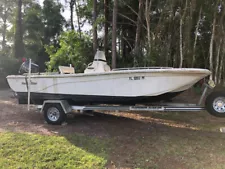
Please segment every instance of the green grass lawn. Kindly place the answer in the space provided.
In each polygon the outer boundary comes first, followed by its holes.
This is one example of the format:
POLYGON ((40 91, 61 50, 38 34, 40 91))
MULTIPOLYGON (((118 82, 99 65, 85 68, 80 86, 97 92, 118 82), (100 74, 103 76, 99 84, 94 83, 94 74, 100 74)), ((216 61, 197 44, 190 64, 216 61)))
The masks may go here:
POLYGON ((30 134, 14 133, 0 133, 0 168, 14 168, 12 169, 21 168, 45 168, 43 169, 52 168, 56 169, 69 168, 86 168, 104 168, 107 161, 107 141, 99 140, 95 138, 77 135, 63 136, 47 136, 30 134))

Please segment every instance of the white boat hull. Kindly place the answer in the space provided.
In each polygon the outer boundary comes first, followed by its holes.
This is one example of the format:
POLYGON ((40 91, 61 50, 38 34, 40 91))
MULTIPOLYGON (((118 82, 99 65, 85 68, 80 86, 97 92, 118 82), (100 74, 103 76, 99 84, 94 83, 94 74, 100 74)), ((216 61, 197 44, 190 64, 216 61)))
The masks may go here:
MULTIPOLYGON (((132 70, 114 71, 99 73, 90 73, 54 75, 31 75, 31 84, 30 89, 32 101, 32 97, 36 101, 36 97, 43 98, 39 100, 52 99, 72 99, 74 103, 78 103, 83 104, 99 102, 104 103, 108 103, 106 99, 110 99, 110 103, 117 103, 118 100, 129 99, 133 100, 137 99, 144 100, 149 97, 156 97, 170 93, 178 93, 188 89, 197 82, 210 74, 210 71, 203 69, 145 69, 143 70, 132 70)), ((27 77, 22 75, 18 76, 12 75, 7 77, 8 83, 12 90, 13 90, 24 97, 27 95, 27 77)))

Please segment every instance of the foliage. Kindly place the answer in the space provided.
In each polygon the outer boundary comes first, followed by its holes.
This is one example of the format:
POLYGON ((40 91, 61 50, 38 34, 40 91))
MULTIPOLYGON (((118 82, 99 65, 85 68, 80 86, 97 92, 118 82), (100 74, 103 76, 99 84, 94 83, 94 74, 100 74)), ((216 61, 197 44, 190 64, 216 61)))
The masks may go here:
POLYGON ((5 79, 6 76, 12 74, 18 74, 19 69, 22 62, 23 61, 16 58, 12 57, 12 53, 10 52, 12 52, 9 46, 6 46, 4 50, 0 51, 0 77, 5 79))
MULTIPOLYGON (((79 7, 79 14, 82 19, 83 17, 83 22, 88 22, 90 24, 95 24, 92 19, 93 7, 93 0, 87 0, 87 1, 80 4, 79 7)), ((97 18, 97 20, 99 24, 103 24, 103 22, 99 21, 102 19, 100 19, 103 14, 104 11, 103 4, 104 1, 97 1, 97 13, 99 18, 97 18)))
POLYGON ((1 0, 0 3, 0 33, 2 37, 2 42, 1 40, 2 46, 2 50, 5 50, 7 39, 8 41, 7 37, 7 34, 9 26, 9 24, 8 24, 13 18, 13 11, 14 11, 16 6, 16 2, 13 0, 1 0))
MULTIPOLYGON (((225 18, 225 1, 205 0, 195 0, 189 1, 183 0, 160 0, 162 1, 150 0, 135 1, 129 0, 122 0, 118 2, 117 28, 116 32, 117 42, 116 46, 117 58, 117 67, 138 66, 161 66, 178 67, 183 59, 183 67, 211 68, 215 79, 224 79, 225 70, 224 65, 225 42, 223 38, 225 34, 224 24, 225 18), (146 3, 152 2, 148 10, 146 10, 146 3), (143 9, 139 11, 140 2, 143 2, 143 9), (215 25, 215 30, 213 35, 213 25, 215 25), (140 12, 142 18, 138 18, 140 12), (138 39, 138 43, 134 42, 138 39)), ((41 72, 46 70, 45 63, 51 59, 49 69, 53 70, 60 64, 76 63, 69 58, 71 57, 61 56, 65 53, 71 53, 76 60, 77 68, 80 72, 84 67, 80 62, 87 63, 90 53, 86 54, 80 49, 81 53, 71 52, 66 52, 65 48, 59 42, 61 37, 65 37, 64 30, 70 28, 62 15, 63 8, 62 1, 52 0, 44 0, 42 7, 36 0, 23 0, 22 13, 22 30, 17 26, 19 22, 16 22, 18 13, 15 7, 15 1, 9 0, 2 0, 0 3, 0 15, 1 19, 0 24, 1 25, 0 34, 6 38, 6 45, 2 42, 2 46, 8 46, 4 50, 11 48, 10 55, 11 56, 13 46, 17 44, 22 45, 21 38, 23 39, 25 50, 24 56, 30 57, 39 64, 41 72), (53 62, 52 56, 57 54, 58 61, 53 62), (17 37, 21 41, 13 43, 13 37, 17 37), (4 23, 7 23, 6 30, 4 32, 4 23), (45 46, 48 46, 48 51, 46 52, 45 46), (8 9, 5 16, 5 9, 8 9), (6 22, 2 21, 7 18, 6 22), (12 25, 11 30, 9 25, 12 25), (24 36, 20 37, 21 33, 24 36)), ((78 14, 79 26, 85 28, 85 23, 97 26, 98 32, 103 32, 104 26, 108 25, 108 33, 106 33, 108 44, 106 51, 109 54, 107 59, 110 63, 111 59, 112 33, 112 23, 113 1, 108 1, 108 16, 106 19, 104 11, 105 6, 104 1, 97 1, 97 18, 95 23, 93 19, 93 0, 85 0, 87 1, 76 0, 74 11, 78 14)), ((99 46, 103 46, 104 38, 99 35, 98 38, 99 46)), ((93 39, 92 30, 87 32, 89 37, 84 39, 93 39)), ((70 44, 66 42, 69 48, 74 49, 73 39, 70 44)), ((74 26, 77 27, 77 22, 74 17, 74 26)), ((23 46, 16 48, 22 51, 23 46)), ((16 52, 20 57, 23 55, 16 52)))
POLYGON ((60 34, 62 30, 64 23, 65 25, 65 20, 61 13, 62 7, 62 5, 61 4, 56 2, 53 0, 45 0, 43 3, 43 8, 42 12, 43 14, 44 32, 44 40, 45 44, 53 42, 54 43, 56 43, 57 39, 57 38, 60 34))
POLYGON ((0 57, 1 57, 0 66, 0 71, 1 77, 5 78, 7 75, 14 74, 18 74, 19 69, 21 62, 17 59, 10 57, 2 57, 2 54, 0 57))
POLYGON ((16 23, 15 28, 15 33, 14 50, 14 57, 16 58, 20 58, 24 57, 25 50, 24 47, 23 36, 23 32, 22 15, 22 0, 18 0, 17 7, 16 23))
POLYGON ((50 60, 47 64, 48 70, 51 71, 53 70, 56 71, 59 65, 67 65, 72 64, 75 68, 77 73, 78 72, 82 72, 87 65, 86 64, 90 62, 93 58, 92 48, 92 44, 90 38, 82 34, 81 39, 79 33, 73 31, 69 31, 67 32, 62 33, 59 39, 59 46, 61 46, 57 48, 52 45, 46 46, 46 51, 49 55, 50 56, 50 60))
MULTIPOLYGON (((18 10, 14 10, 12 19, 10 18, 8 22, 12 25, 10 29, 7 30, 8 39, 7 43, 10 44, 11 50, 13 49, 13 46, 17 44, 21 46, 15 49, 21 50, 23 49, 22 45, 24 44, 24 53, 23 57, 31 58, 35 61, 40 65, 40 70, 44 72, 45 66, 45 62, 49 60, 49 56, 45 51, 44 45, 48 45, 52 44, 55 46, 59 45, 57 39, 63 29, 64 23, 64 19, 61 13, 62 7, 60 3, 53 0, 44 0, 43 7, 37 2, 33 0, 23 0, 22 7, 21 16, 20 20, 16 22, 16 16, 18 16, 18 10), (17 28, 18 23, 20 23, 19 30, 17 28), (12 43, 15 36, 15 42, 13 45, 12 43), (16 31, 21 31, 17 34, 16 31), (22 37, 22 42, 20 41, 22 37)), ((19 51, 14 51, 17 56, 19 55, 19 51)))
POLYGON ((26 54, 25 52, 25 57, 30 58, 34 59, 32 60, 37 60, 40 50, 42 50, 43 46, 43 42, 42 42, 44 35, 44 29, 43 18, 42 9, 40 5, 35 3, 32 3, 30 7, 25 10, 24 17, 24 25, 25 31, 24 38, 25 48, 26 54))
POLYGON ((106 142, 104 142, 94 138, 77 135, 73 135, 68 137, 68 138, 60 136, 45 136, 30 134, 8 133, 0 133, 1 138, 0 143, 0 168, 50 168, 54 169, 69 168, 85 168, 83 169, 92 168, 103 168, 107 161, 107 151, 106 142))
POLYGON ((62 30, 65 23, 65 20, 61 13, 62 7, 62 6, 60 3, 53 0, 44 0, 43 4, 42 13, 42 22, 44 26, 43 28, 44 30, 44 35, 42 39, 42 48, 38 53, 37 63, 38 63, 40 67, 40 71, 44 71, 46 68, 44 63, 49 60, 49 56, 46 52, 45 49, 45 45, 52 45, 55 47, 59 46, 58 45, 58 38, 62 30))

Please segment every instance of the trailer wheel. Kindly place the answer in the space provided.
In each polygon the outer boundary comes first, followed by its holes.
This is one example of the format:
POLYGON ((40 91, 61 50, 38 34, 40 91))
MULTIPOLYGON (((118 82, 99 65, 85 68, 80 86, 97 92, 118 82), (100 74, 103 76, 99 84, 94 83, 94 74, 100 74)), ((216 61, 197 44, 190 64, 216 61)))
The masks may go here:
POLYGON ((53 104, 47 104, 45 105, 43 110, 44 116, 45 119, 48 124, 58 125, 62 124, 65 120, 66 119, 66 115, 60 104, 55 104, 51 103, 53 104))
POLYGON ((210 93, 206 99, 205 106, 207 111, 212 115, 218 117, 225 117, 225 92, 223 91, 213 91, 211 94, 210 93))

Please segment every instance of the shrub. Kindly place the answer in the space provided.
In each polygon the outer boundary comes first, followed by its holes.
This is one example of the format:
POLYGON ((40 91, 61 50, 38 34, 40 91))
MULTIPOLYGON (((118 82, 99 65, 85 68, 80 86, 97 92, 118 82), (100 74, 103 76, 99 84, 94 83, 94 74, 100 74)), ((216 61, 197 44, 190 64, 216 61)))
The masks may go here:
POLYGON ((21 63, 19 60, 12 58, 6 57, 2 59, 0 59, 0 69, 1 75, 5 75, 6 76, 12 74, 18 74, 18 73, 21 63))
POLYGON ((77 73, 78 72, 82 72, 90 61, 92 61, 94 55, 92 51, 92 43, 90 39, 82 33, 81 38, 79 34, 79 33, 73 31, 69 31, 61 34, 59 38, 59 43, 60 47, 56 47, 52 45, 48 46, 46 46, 46 51, 49 55, 51 60, 47 63, 48 71, 57 71, 59 65, 65 66, 69 66, 69 64, 72 64, 75 68, 77 73))
POLYGON ((7 87, 7 83, 6 78, 7 75, 18 74, 18 72, 21 62, 19 62, 19 60, 13 58, 5 57, 0 59, 0 88, 2 88, 7 87))

